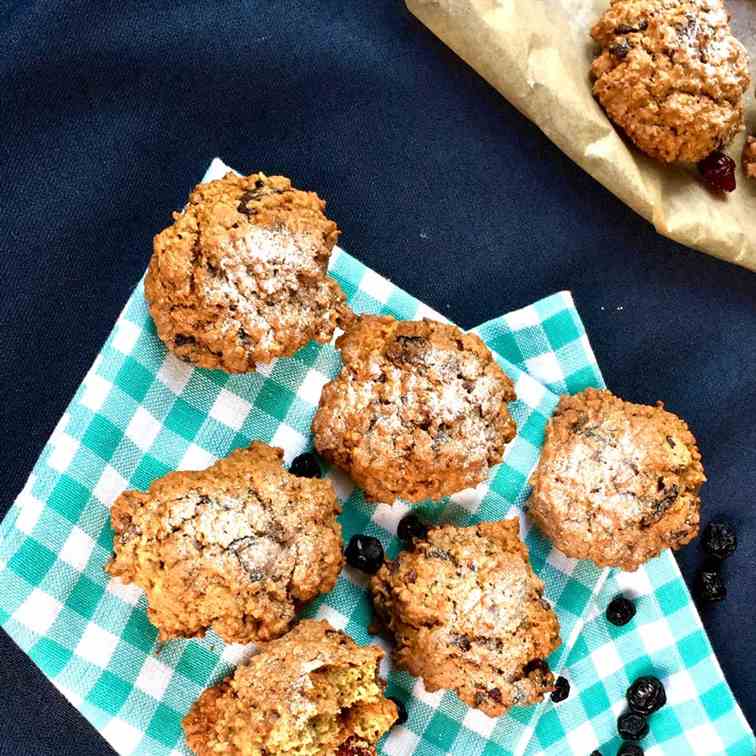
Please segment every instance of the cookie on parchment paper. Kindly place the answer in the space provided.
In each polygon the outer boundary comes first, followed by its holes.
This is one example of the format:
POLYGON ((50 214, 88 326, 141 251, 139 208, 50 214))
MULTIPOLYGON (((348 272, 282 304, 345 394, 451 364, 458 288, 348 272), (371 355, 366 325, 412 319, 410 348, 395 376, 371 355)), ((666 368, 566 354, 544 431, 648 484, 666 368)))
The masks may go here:
POLYGON ((217 368, 234 373, 247 372, 280 356, 290 356, 313 339, 321 343, 329 341, 337 325, 350 320, 343 293, 334 279, 327 277, 328 262, 338 235, 337 225, 323 214, 325 203, 314 193, 293 188, 288 178, 258 173, 243 177, 229 172, 224 178, 196 186, 183 210, 173 214, 174 223, 155 236, 154 248, 145 283, 145 295, 160 338, 179 357, 205 368, 217 368))
POLYGON ((748 53, 730 31, 729 16, 722 0, 613 0, 590 33, 602 50, 592 64, 593 92, 613 122, 621 127, 638 148, 655 159, 665 162, 698 162, 715 150, 728 144, 743 125, 744 109, 743 96, 750 84, 748 53))
POLYGON ((330 481, 297 477, 282 468, 282 451, 256 441, 247 449, 239 449, 204 471, 172 472, 152 483, 147 492, 125 491, 114 503, 111 511, 115 554, 105 571, 124 582, 137 584, 146 592, 149 618, 158 629, 160 640, 203 635, 210 627, 227 642, 248 642, 272 639, 287 633, 301 604, 333 588, 343 564, 341 529, 336 518, 341 509, 330 481))
POLYGON ((272 756, 288 754, 330 754, 336 756, 376 756, 375 744, 397 719, 397 706, 383 695, 384 683, 378 676, 378 666, 384 652, 374 646, 359 647, 344 633, 334 629, 325 621, 304 620, 284 637, 262 645, 260 651, 219 684, 204 691, 183 721, 187 743, 198 756, 265 754, 272 756))
POLYGON ((503 715, 510 707, 537 703, 553 688, 554 680, 545 659, 560 644, 558 619, 543 595, 543 584, 530 568, 527 549, 519 537, 519 522, 516 518, 466 527, 446 525, 431 529, 425 539, 414 539, 412 551, 402 551, 394 561, 385 563, 371 581, 371 590, 377 621, 393 635, 396 644, 393 656, 396 665, 423 679, 427 691, 445 688, 455 691, 462 701, 493 717, 503 715))
POLYGON ((324 458, 344 469, 372 500, 393 503, 398 497, 410 502, 439 498, 478 484, 486 478, 491 467, 501 461, 505 446, 517 432, 506 404, 516 398, 512 383, 478 336, 465 333, 455 326, 431 321, 398 321, 390 317, 363 315, 336 341, 344 362, 341 373, 324 388, 312 426, 317 450, 324 458))
POLYGON ((547 426, 541 458, 531 478, 533 489, 528 508, 530 516, 557 548, 569 557, 592 560, 598 565, 634 570, 667 548, 677 549, 692 540, 698 533, 700 504, 699 491, 705 477, 696 441, 685 422, 659 405, 651 406, 629 403, 605 390, 588 389, 578 394, 563 397, 547 426))

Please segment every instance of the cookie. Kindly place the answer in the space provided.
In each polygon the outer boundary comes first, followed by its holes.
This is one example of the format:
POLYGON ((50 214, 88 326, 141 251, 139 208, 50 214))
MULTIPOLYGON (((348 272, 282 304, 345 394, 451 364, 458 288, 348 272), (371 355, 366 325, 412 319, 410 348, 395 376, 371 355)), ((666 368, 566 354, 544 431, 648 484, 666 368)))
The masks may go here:
POLYGON ((554 687, 554 678, 544 658, 560 645, 558 619, 542 595, 544 586, 529 566, 527 549, 519 537, 519 521, 515 518, 498 522, 489 522, 465 528, 446 525, 431 529, 425 539, 415 539, 413 550, 401 552, 395 561, 386 563, 369 584, 378 621, 395 636, 396 645, 393 657, 397 666, 423 679, 427 691, 445 688, 455 691, 462 701, 494 718, 506 712, 510 707, 537 703, 554 687))
POLYGON ((750 178, 756 178, 756 136, 748 136, 744 145, 742 157, 743 170, 746 176, 750 178))
POLYGON ((728 14, 721 0, 611 0, 611 4, 591 30, 591 35, 602 50, 592 64, 593 92, 613 122, 623 129, 636 146, 651 157, 664 162, 678 161, 695 163, 729 142, 742 126, 744 113, 743 96, 750 83, 748 56, 744 47, 731 33, 728 14))
POLYGON ((111 512, 115 554, 105 571, 124 582, 138 584, 147 594, 149 619, 158 628, 160 640, 201 635, 210 627, 227 642, 247 642, 273 639, 287 632, 302 604, 334 587, 343 563, 341 529, 336 518, 341 509, 330 481, 295 477, 281 466, 283 451, 255 441, 248 449, 240 449, 203 471, 173 472, 153 482, 147 492, 126 491, 114 501, 111 512))
POLYGON ((695 439, 685 422, 659 405, 654 407, 627 402, 604 390, 588 389, 576 395, 563 397, 547 426, 541 458, 531 480, 533 490, 529 505, 529 514, 559 550, 570 557, 593 560, 599 566, 619 567, 631 571, 668 548, 677 549, 692 540, 698 533, 700 504, 699 491, 705 477, 695 439))
POLYGON ((305 755, 374 756, 376 743, 397 719, 397 705, 383 696, 384 683, 378 676, 378 666, 384 652, 374 646, 359 647, 344 633, 334 629, 325 621, 304 620, 284 637, 262 645, 260 652, 219 684, 204 691, 183 721, 187 744, 199 756, 215 756, 220 753, 230 756, 297 754, 305 755))
POLYGON ((398 497, 413 502, 429 498, 435 499, 478 484, 487 477, 490 467, 501 461, 506 443, 515 436, 516 426, 507 409, 507 403, 515 398, 512 382, 496 363, 488 349, 476 335, 466 334, 455 326, 431 321, 397 321, 390 317, 368 315, 360 317, 336 343, 342 354, 343 368, 339 376, 324 388, 312 426, 316 448, 323 457, 347 471, 370 499, 391 503, 398 497))
POLYGON ((204 368, 217 368, 233 373, 246 372, 277 357, 289 356, 312 340, 323 343, 330 340, 337 325, 349 317, 342 290, 326 273, 331 252, 338 235, 337 225, 323 214, 325 203, 314 193, 293 188, 288 178, 257 173, 243 178, 229 172, 224 178, 195 187, 184 210, 173 214, 173 224, 157 234, 145 284, 145 295, 160 338, 179 357, 204 368))

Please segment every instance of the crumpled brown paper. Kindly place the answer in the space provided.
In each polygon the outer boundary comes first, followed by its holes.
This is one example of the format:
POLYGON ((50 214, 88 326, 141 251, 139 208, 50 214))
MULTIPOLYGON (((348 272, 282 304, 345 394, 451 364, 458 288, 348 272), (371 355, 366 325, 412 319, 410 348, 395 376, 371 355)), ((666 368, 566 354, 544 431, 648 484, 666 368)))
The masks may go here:
MULTIPOLYGON (((686 245, 756 271, 756 181, 747 179, 742 171, 741 154, 746 132, 741 133, 726 150, 738 163, 737 190, 721 199, 705 189, 688 168, 660 165, 643 155, 620 137, 592 95, 589 71, 595 48, 588 31, 609 3, 603 0, 405 0, 411 12, 533 122, 572 159, 639 214, 653 223, 658 232, 686 245)), ((752 0, 729 0, 734 32, 750 51, 752 63, 756 62, 756 3, 752 0)), ((746 121, 752 131, 756 131, 756 108, 752 88, 746 101, 746 121)))

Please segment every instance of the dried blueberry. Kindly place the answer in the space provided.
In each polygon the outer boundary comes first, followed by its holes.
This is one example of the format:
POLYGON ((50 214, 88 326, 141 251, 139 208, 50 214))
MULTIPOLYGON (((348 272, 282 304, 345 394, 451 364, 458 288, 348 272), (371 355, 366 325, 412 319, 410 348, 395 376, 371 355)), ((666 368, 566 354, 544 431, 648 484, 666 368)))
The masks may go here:
POLYGON ((732 192, 736 187, 735 173, 736 165, 734 160, 724 153, 718 150, 713 152, 708 156, 698 163, 698 170, 707 186, 715 191, 724 192, 732 192))
POLYGON ((703 536, 703 547, 707 554, 717 559, 724 560, 731 556, 735 551, 737 547, 737 537, 734 529, 730 524, 723 522, 710 522, 705 528, 703 536))
POLYGON ((625 38, 618 42, 609 46, 608 51, 609 49, 610 54, 617 58, 622 59, 626 57, 630 51, 630 46, 625 38))
POLYGON ((625 742, 620 747, 617 752, 617 756, 644 756, 644 752, 642 748, 635 743, 625 742))
POLYGON ((554 703, 558 703, 567 699, 570 692, 570 685, 568 680, 565 677, 561 676, 555 680, 555 688, 551 695, 551 699, 554 703))
POLYGON ((631 711, 629 711, 622 714, 618 719, 617 726, 619 735, 626 740, 635 741, 640 740, 646 736, 649 732, 649 725, 646 717, 641 714, 631 711))
POLYGON ((663 707, 666 702, 666 694, 663 686, 659 679, 654 676, 641 676, 628 688, 626 696, 630 709, 634 712, 647 716, 663 707))
POLYGON ((636 609, 632 601, 622 595, 618 595, 612 600, 607 607, 606 612, 607 621, 617 626, 624 626, 636 615, 636 609))
POLYGON ((296 457, 292 462, 289 469, 290 473, 298 477, 311 478, 322 478, 322 473, 317 456, 311 452, 306 452, 296 457))
POLYGON ((714 566, 705 568, 701 570, 698 576, 697 595, 700 600, 707 602, 716 602, 724 600, 727 594, 726 586, 718 569, 714 566))
POLYGON ((396 724, 401 725, 407 721, 408 717, 407 711, 404 703, 395 697, 388 697, 388 699, 394 702, 397 708, 398 720, 397 718, 396 724))
POLYGON ((415 538, 420 539, 424 539, 428 532, 428 527, 414 514, 410 513, 400 520, 397 530, 397 534, 400 540, 407 542, 411 542, 415 538))
POLYGON ((535 671, 540 671, 545 674, 549 672, 549 668, 548 663, 543 659, 537 658, 529 661, 523 668, 523 673, 526 677, 535 671))
POLYGON ((384 551, 381 543, 377 538, 364 535, 354 535, 350 540, 345 550, 346 559, 349 565, 366 573, 372 575, 378 572, 384 561, 384 551))

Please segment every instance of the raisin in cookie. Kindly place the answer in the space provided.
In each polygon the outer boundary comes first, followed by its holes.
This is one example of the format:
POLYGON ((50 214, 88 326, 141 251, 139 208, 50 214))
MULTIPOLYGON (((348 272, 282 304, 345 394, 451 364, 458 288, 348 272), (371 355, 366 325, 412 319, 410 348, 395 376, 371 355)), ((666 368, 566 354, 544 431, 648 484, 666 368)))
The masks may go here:
POLYGON ((743 170, 746 176, 750 178, 756 178, 756 136, 748 136, 744 145, 742 157, 743 170))
POLYGON ((598 566, 610 566, 633 570, 667 548, 678 548, 692 540, 698 533, 700 503, 699 491, 705 477, 695 439, 684 422, 661 405, 654 407, 626 402, 607 391, 589 389, 576 395, 563 397, 547 426, 544 445, 538 466, 531 479, 533 489, 528 512, 558 549, 570 557, 593 560, 598 566))
POLYGON ((413 550, 402 552, 394 562, 387 562, 371 580, 371 590, 377 618, 396 638, 394 657, 396 665, 423 679, 427 691, 443 688, 454 690, 461 700, 491 716, 499 716, 513 706, 537 703, 553 688, 554 677, 543 659, 559 645, 559 626, 556 616, 542 596, 543 585, 529 566, 527 549, 519 538, 519 521, 515 518, 463 528, 447 525, 430 530, 425 539, 415 539, 413 550))
POLYGON ((295 477, 282 468, 282 451, 255 441, 249 449, 240 449, 203 471, 173 472, 152 483, 147 492, 126 491, 114 502, 111 513, 115 555, 105 570, 124 582, 138 584, 147 594, 149 618, 158 629, 162 640, 183 636, 202 635, 211 626, 226 642, 248 642, 275 638, 287 632, 301 604, 333 588, 343 563, 340 525, 335 521, 340 508, 330 481, 295 477))
POLYGON ((398 497, 413 502, 428 498, 436 499, 477 484, 486 478, 490 467, 501 461, 505 445, 515 434, 515 424, 506 406, 515 396, 512 383, 477 336, 464 333, 455 326, 429 321, 397 321, 392 318, 368 315, 360 317, 336 343, 342 352, 343 368, 339 376, 324 388, 313 424, 316 449, 327 459, 347 471, 370 499, 391 503, 398 497))
POLYGON ((384 684, 378 676, 378 666, 384 652, 374 646, 359 647, 344 633, 334 629, 325 621, 304 620, 284 637, 262 645, 260 652, 219 684, 204 691, 183 721, 187 744, 199 756, 214 756, 220 753, 230 756, 299 754, 303 755, 374 756, 376 743, 397 719, 397 706, 383 695, 384 684))
POLYGON ((326 274, 330 254, 339 234, 336 224, 323 214, 324 202, 314 193, 293 188, 288 178, 259 173, 241 177, 229 172, 223 179, 196 186, 184 210, 173 215, 174 223, 156 236, 144 290, 160 338, 178 356, 205 368, 218 368, 234 373, 254 370, 256 364, 292 354, 313 339, 321 343, 327 342, 342 319, 349 318, 344 296, 337 283, 326 274))
POLYGON ((593 92, 613 122, 621 127, 638 147, 653 158, 666 162, 681 161, 695 163, 729 142, 742 125, 744 112, 743 95, 750 83, 748 54, 730 31, 728 14, 721 0, 612 0, 610 6, 591 30, 592 37, 601 47, 601 53, 592 63, 593 92))

